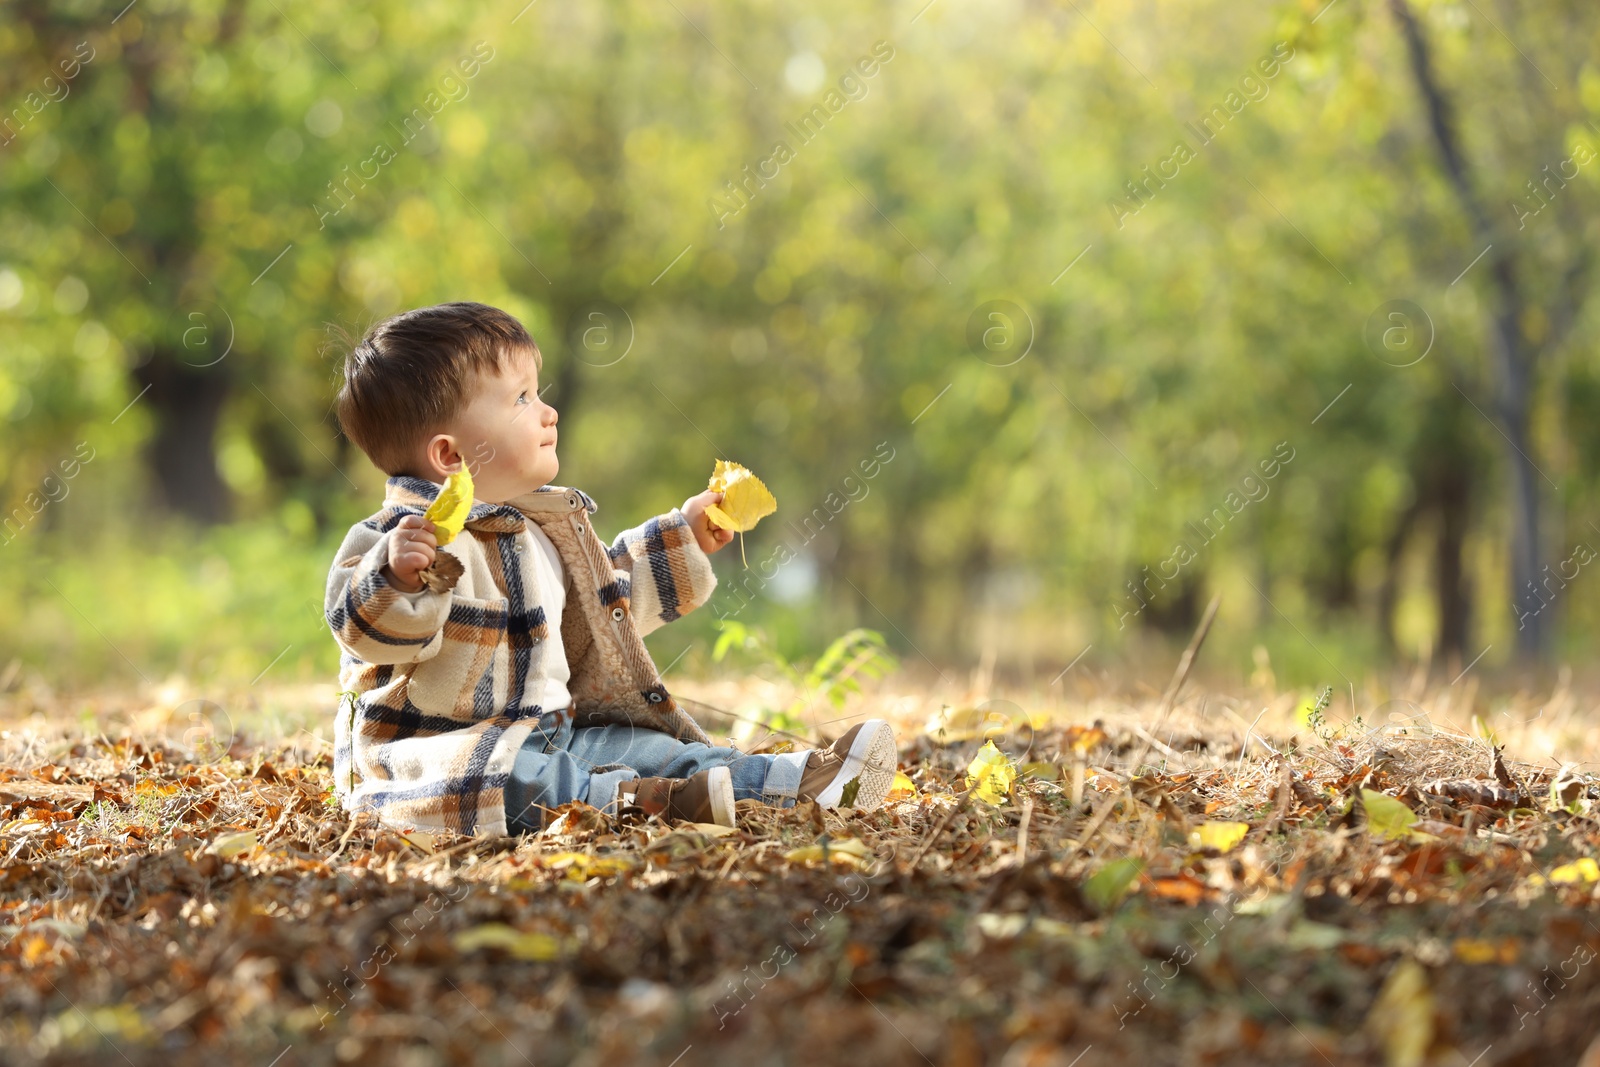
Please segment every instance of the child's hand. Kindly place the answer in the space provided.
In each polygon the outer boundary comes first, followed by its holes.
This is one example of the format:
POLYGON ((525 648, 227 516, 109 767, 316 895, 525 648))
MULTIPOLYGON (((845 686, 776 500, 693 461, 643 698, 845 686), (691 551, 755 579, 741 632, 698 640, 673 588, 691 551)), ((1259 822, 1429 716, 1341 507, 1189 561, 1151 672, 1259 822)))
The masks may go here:
POLYGON ((437 544, 434 523, 419 515, 409 515, 402 518, 394 530, 389 543, 389 560, 382 573, 388 582, 401 591, 411 593, 419 592, 425 587, 417 575, 435 561, 437 544))
POLYGON ((705 510, 707 506, 722 503, 724 493, 708 489, 685 501, 680 509, 688 520, 700 547, 707 554, 715 553, 734 539, 734 531, 715 526, 707 516, 705 510))

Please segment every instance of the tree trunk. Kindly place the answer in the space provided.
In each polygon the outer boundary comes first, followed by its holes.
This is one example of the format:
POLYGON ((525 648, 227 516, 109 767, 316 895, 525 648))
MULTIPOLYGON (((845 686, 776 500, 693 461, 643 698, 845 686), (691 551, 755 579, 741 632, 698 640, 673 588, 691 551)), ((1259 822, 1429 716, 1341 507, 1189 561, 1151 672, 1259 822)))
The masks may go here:
POLYGON ((1443 658, 1459 657, 1465 662, 1471 622, 1471 601, 1470 588, 1463 561, 1464 545, 1470 519, 1471 482, 1469 471, 1452 467, 1445 470, 1435 490, 1439 516, 1439 527, 1435 559, 1435 589, 1439 623, 1438 651, 1443 658))
MULTIPOLYGON (((1406 0, 1388 0, 1407 43, 1412 71, 1427 110, 1430 127, 1444 170, 1466 214, 1477 244, 1484 245, 1495 310, 1491 342, 1498 378, 1494 407, 1501 421, 1511 475, 1511 508, 1513 519, 1511 551, 1512 602, 1518 601, 1538 578, 1540 546, 1538 472, 1528 454, 1528 424, 1532 374, 1537 352, 1524 338, 1520 326, 1525 308, 1507 242, 1499 240, 1480 199, 1473 189, 1457 139, 1449 104, 1435 80, 1427 41, 1406 0)), ((1549 626, 1537 619, 1517 633, 1518 653, 1524 659, 1537 658, 1547 650, 1549 626)))
POLYGON ((205 525, 227 521, 231 510, 231 496, 215 462, 215 437, 222 410, 231 392, 231 380, 216 367, 196 368, 185 364, 176 354, 158 350, 149 362, 133 371, 140 389, 149 388, 143 399, 156 413, 155 433, 147 446, 147 458, 165 507, 205 525))

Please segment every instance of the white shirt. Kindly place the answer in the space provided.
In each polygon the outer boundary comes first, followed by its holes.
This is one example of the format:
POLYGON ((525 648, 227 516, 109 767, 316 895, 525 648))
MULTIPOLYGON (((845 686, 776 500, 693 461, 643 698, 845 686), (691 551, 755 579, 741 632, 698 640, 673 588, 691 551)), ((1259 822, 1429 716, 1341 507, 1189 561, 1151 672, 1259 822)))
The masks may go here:
POLYGON ((543 694, 529 694, 545 712, 568 707, 572 701, 567 685, 570 678, 570 668, 565 655, 561 634, 561 623, 565 600, 564 572, 558 551, 537 523, 529 521, 527 527, 541 550, 534 554, 534 566, 540 586, 536 600, 544 609, 548 636, 542 644, 546 661, 546 684, 543 694))

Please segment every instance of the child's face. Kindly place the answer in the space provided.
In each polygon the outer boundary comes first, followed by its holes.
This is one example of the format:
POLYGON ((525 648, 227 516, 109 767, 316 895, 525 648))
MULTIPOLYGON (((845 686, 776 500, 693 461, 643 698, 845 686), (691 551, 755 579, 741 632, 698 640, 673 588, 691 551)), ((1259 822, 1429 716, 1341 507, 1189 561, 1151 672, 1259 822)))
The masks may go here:
POLYGON ((473 395, 451 430, 457 449, 473 473, 475 499, 498 505, 550 483, 559 471, 556 449, 558 412, 539 398, 538 370, 531 353, 510 359, 498 374, 480 375, 473 395))

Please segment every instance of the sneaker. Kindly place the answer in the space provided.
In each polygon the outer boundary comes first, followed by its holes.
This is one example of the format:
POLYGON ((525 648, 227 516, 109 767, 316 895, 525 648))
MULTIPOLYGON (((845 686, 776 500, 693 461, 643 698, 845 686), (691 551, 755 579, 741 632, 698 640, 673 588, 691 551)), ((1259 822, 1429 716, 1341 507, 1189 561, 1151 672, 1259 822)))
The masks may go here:
POLYGON ((797 801, 814 801, 823 808, 837 808, 844 804, 849 785, 857 783, 849 806, 865 811, 877 808, 891 789, 897 768, 897 750, 892 727, 883 720, 872 719, 854 726, 828 748, 813 751, 808 758, 797 795, 797 801))
POLYGON ((725 766, 715 766, 685 779, 655 778, 639 778, 623 782, 618 787, 617 812, 636 811, 648 815, 661 815, 669 819, 713 824, 728 827, 735 826, 735 805, 730 770, 725 766))

